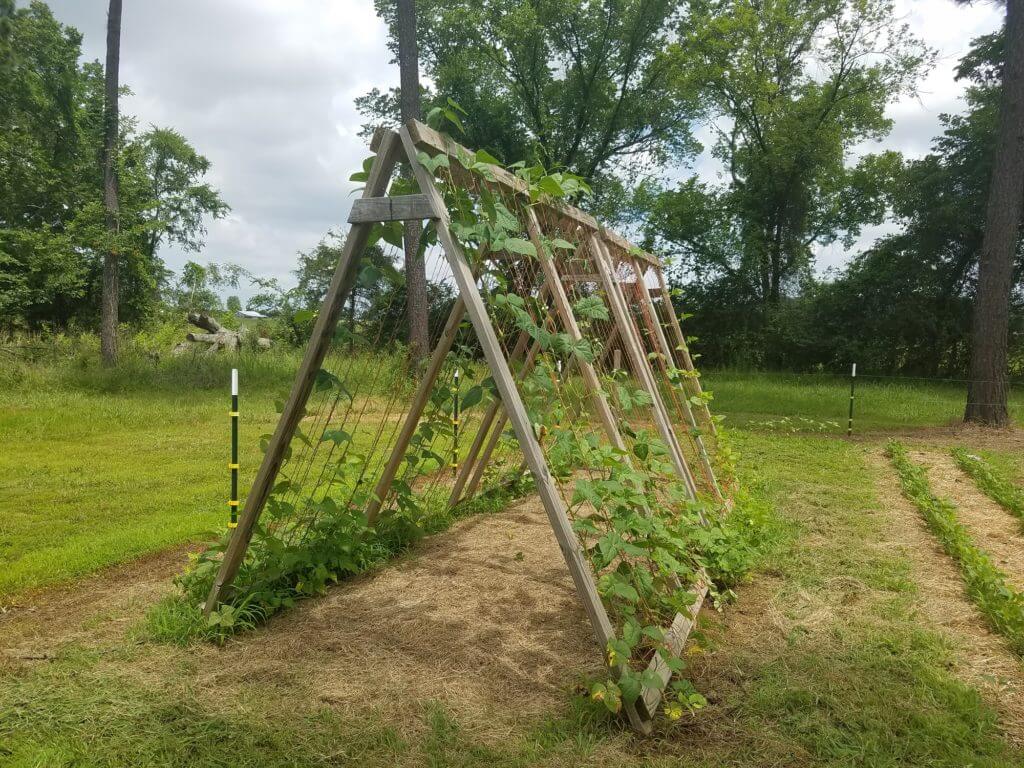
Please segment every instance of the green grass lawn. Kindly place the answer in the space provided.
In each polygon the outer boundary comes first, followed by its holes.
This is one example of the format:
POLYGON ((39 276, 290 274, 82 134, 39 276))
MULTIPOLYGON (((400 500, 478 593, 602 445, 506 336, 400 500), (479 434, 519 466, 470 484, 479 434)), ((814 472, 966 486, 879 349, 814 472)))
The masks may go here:
MULTIPOLYGON (((10 600, 17 592, 77 577, 115 563, 221 532, 227 516, 229 436, 225 385, 230 364, 227 360, 199 358, 195 361, 170 360, 157 366, 133 358, 115 371, 104 371, 90 361, 51 369, 39 366, 0 372, 0 437, 5 447, 0 464, 0 601, 10 600)), ((714 372, 704 377, 704 385, 714 392, 713 411, 727 417, 727 424, 774 430, 815 430, 822 422, 837 422, 825 431, 844 433, 849 383, 840 378, 714 372)), ((957 387, 858 380, 856 430, 940 426, 954 421, 962 409, 963 391, 957 387)), ((285 352, 268 356, 244 356, 239 362, 242 372, 241 487, 245 492, 260 460, 259 435, 272 431, 276 418, 274 401, 285 397, 298 356, 285 352)), ((1024 416, 1024 402, 1015 399, 1013 412, 1024 416)))
MULTIPOLYGON (((8 394, 0 404, 0 439, 5 447, 0 458, 0 601, 17 591, 85 574, 110 564, 200 538, 210 531, 222 531, 228 515, 230 440, 228 412, 231 404, 217 391, 197 390, 182 395, 159 391, 116 395, 62 391, 23 391, 8 394)), ((276 417, 272 396, 262 393, 244 400, 240 459, 243 488, 250 482, 260 456, 257 436, 272 430, 276 417)))
MULTIPOLYGON (((806 431, 817 427, 800 421, 805 419, 820 423, 835 422, 824 431, 846 434, 851 380, 842 376, 745 373, 714 371, 702 375, 703 386, 713 392, 712 410, 727 417, 727 424, 746 425, 777 421, 788 417, 795 428, 806 431)), ((874 378, 859 375, 856 382, 854 424, 855 431, 897 429, 949 425, 962 419, 966 397, 965 385, 954 383, 932 383, 925 381, 874 378)), ((1024 416, 1024 395, 1015 392, 1011 394, 1010 415, 1019 423, 1024 416)))
POLYGON ((971 653, 924 623, 915 603, 920 593, 908 559, 892 541, 889 518, 873 487, 880 466, 866 457, 874 447, 822 437, 753 433, 736 435, 743 483, 777 510, 774 533, 752 587, 740 589, 740 604, 709 624, 703 643, 711 650, 696 679, 712 697, 712 705, 697 718, 673 724, 661 719, 654 737, 640 740, 567 692, 564 706, 544 717, 516 722, 498 741, 484 739, 439 702, 409 699, 399 720, 387 720, 355 701, 341 706, 323 705, 308 689, 319 668, 314 659, 294 658, 289 677, 242 676, 214 697, 202 648, 177 649, 126 639, 101 648, 74 644, 49 663, 23 667, 0 684, 0 762, 13 766, 152 766, 445 766, 503 768, 575 765, 647 768, 775 765, 980 768, 1010 768, 1024 763, 1024 753, 1001 733, 996 713, 980 693, 955 675, 957 654, 971 653), (737 609, 749 618, 737 624, 737 609))

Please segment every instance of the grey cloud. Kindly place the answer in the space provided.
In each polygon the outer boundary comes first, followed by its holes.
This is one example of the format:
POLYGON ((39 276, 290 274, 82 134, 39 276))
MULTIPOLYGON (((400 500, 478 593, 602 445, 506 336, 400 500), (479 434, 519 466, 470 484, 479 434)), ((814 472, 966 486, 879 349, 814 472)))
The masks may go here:
MULTIPOLYGON (((290 281, 297 251, 310 248, 330 229, 341 229, 350 206, 352 185, 346 180, 368 152, 356 134, 360 121, 351 100, 375 85, 385 88, 397 82, 397 70, 385 45, 386 31, 368 0, 125 0, 122 48, 122 81, 135 91, 123 107, 142 122, 177 128, 214 163, 210 178, 234 209, 228 220, 211 223, 206 250, 198 257, 168 248, 161 254, 172 268, 179 268, 186 258, 237 262, 256 272, 290 281)), ((893 108, 894 130, 883 142, 858 148, 859 152, 893 148, 912 156, 925 153, 938 129, 938 113, 958 110, 961 88, 950 80, 951 67, 973 37, 998 26, 1000 9, 982 4, 960 9, 948 0, 898 0, 897 8, 914 30, 943 55, 939 68, 923 85, 920 101, 907 100, 893 108)), ((51 0, 55 16, 83 32, 85 56, 103 60, 107 0, 51 0)), ((694 163, 693 172, 712 181, 721 166, 706 152, 694 163)), ((846 255, 834 251, 823 255, 823 264, 840 264, 846 255)))

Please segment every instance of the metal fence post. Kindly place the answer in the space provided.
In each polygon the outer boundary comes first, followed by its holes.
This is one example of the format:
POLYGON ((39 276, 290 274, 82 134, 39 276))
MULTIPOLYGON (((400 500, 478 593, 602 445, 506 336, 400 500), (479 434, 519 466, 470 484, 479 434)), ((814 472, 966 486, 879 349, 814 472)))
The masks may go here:
POLYGON ((856 370, 856 362, 852 363, 850 382, 849 412, 848 419, 848 430, 847 435, 848 437, 852 436, 854 409, 855 386, 856 370))

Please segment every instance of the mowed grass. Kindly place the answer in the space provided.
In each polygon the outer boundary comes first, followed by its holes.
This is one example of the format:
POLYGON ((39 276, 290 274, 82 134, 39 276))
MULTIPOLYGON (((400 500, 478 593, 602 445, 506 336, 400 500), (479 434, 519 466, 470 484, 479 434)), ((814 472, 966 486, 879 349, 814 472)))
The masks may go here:
MULTIPOLYGON (((828 375, 798 375, 710 371, 702 376, 702 385, 714 394, 712 411, 727 416, 727 424, 758 426, 763 422, 774 422, 787 417, 796 429, 816 431, 818 425, 808 425, 803 419, 819 423, 835 422, 822 431, 846 434, 851 383, 848 377, 828 375)), ((949 425, 962 420, 966 397, 966 384, 953 382, 939 383, 918 380, 880 378, 858 375, 855 388, 854 433, 869 430, 890 430, 949 425)), ((1018 423, 1024 418, 1024 394, 1012 391, 1010 402, 1011 417, 1018 423)))
MULTIPOLYGON (((89 357, 0 371, 0 438, 5 446, 0 463, 0 601, 10 601, 18 592, 71 579, 145 554, 222 533, 227 513, 229 437, 227 384, 231 361, 224 358, 171 359, 158 363, 130 357, 116 370, 104 371, 89 357)), ((849 383, 841 378, 714 372, 703 377, 705 386, 714 392, 713 412, 726 416, 726 423, 780 431, 816 429, 821 422, 837 422, 826 431, 844 433, 849 383)), ((940 426, 954 421, 962 408, 963 392, 957 387, 858 380, 855 430, 940 426)), ((241 489, 245 493, 260 459, 259 435, 271 432, 276 421, 275 402, 285 398, 299 357, 291 350, 265 355, 244 355, 237 362, 242 371, 241 489)), ((359 361, 365 371, 396 366, 394 355, 359 361)), ((1021 402, 1014 400, 1013 411, 1024 415, 1021 402)))
MULTIPOLYGON (((819 437, 738 433, 741 479, 759 502, 773 507, 761 570, 739 594, 740 604, 709 622, 701 642, 707 653, 689 658, 695 680, 712 700, 707 710, 674 724, 661 719, 653 738, 639 739, 566 690, 563 706, 544 717, 519 721, 489 738, 455 716, 444 702, 409 698, 399 718, 385 719, 369 702, 353 701, 326 705, 312 693, 320 665, 299 651, 285 676, 237 675, 227 687, 210 687, 218 678, 203 647, 172 649, 127 638, 96 648, 81 643, 64 648, 54 661, 12 669, 0 687, 0 762, 13 766, 345 766, 445 766, 503 768, 534 766, 612 766, 644 768, 783 765, 894 768, 905 766, 1003 768, 1024 764, 1024 753, 1001 733, 997 714, 979 692, 955 675, 957 657, 971 651, 925 624, 915 603, 920 596, 909 557, 894 544, 888 516, 875 491, 879 463, 867 460, 872 447, 819 437)), ((232 656, 251 660, 241 645, 232 656)), ((471 669, 452 669, 451 674, 475 674, 471 669)), ((373 669, 353 669, 352 674, 373 674, 373 669)))
MULTIPOLYGON (((163 391, 123 393, 115 396, 93 392, 22 390, 5 396, 0 404, 0 489, 0 600, 18 591, 86 574, 102 567, 222 531, 228 515, 230 442, 229 401, 220 391, 198 390, 180 394, 163 391)), ((272 396, 260 394, 244 399, 240 459, 243 488, 250 482, 260 457, 258 436, 273 429, 276 417, 272 396)))

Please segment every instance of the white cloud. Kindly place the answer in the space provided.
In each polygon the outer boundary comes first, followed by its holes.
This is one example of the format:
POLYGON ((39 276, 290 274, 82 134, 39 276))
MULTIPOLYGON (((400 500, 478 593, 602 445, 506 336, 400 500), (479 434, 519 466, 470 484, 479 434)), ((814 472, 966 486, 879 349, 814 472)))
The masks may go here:
MULTIPOLYGON (((366 0, 224 0, 215 3, 198 0, 128 0, 123 11, 121 80, 134 91, 121 107, 142 123, 176 127, 214 164, 209 179, 234 209, 226 220, 211 223, 205 251, 198 256, 167 247, 162 254, 171 268, 178 268, 188 259, 237 262, 260 274, 274 276, 290 282, 296 251, 311 248, 330 229, 343 227, 351 202, 350 172, 359 168, 368 151, 358 132, 361 121, 352 101, 374 85, 389 87, 398 81, 386 43, 386 29, 366 0)), ((107 0, 51 0, 55 16, 83 32, 86 58, 104 58, 107 0)))

